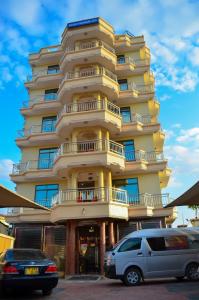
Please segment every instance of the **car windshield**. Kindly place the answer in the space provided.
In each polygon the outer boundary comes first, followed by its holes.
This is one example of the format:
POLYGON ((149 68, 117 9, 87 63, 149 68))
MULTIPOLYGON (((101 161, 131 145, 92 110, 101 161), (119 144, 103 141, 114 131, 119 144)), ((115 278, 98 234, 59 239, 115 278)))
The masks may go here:
POLYGON ((46 259, 46 256, 39 250, 11 250, 7 252, 7 256, 8 260, 39 260, 46 259))

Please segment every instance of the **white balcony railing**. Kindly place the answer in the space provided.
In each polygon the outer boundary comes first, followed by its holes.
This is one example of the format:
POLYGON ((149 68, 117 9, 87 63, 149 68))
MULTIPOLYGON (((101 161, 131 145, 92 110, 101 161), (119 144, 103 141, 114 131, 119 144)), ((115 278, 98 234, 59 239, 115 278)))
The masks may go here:
POLYGON ((161 162, 165 161, 164 155, 163 152, 154 152, 156 151, 147 152, 143 150, 138 150, 136 151, 125 151, 125 158, 127 162, 140 161, 140 160, 148 162, 161 162))
POLYGON ((57 101, 57 93, 50 93, 48 94, 38 95, 34 97, 30 98, 30 100, 28 101, 24 101, 23 103, 23 107, 26 108, 32 107, 35 104, 49 102, 53 101, 57 101))
POLYGON ((74 189, 60 190, 57 195, 54 196, 52 200, 52 206, 59 205, 71 201, 79 203, 92 202, 98 202, 102 201, 107 202, 115 202, 127 204, 131 206, 149 207, 160 207, 164 206, 170 202, 169 194, 150 194, 146 193, 140 194, 130 194, 125 190, 117 188, 111 188, 105 187, 103 188, 92 188, 88 189, 84 188, 80 189, 74 189))
POLYGON ((79 141, 81 142, 71 143, 66 143, 62 144, 58 150, 56 157, 58 156, 67 154, 72 153, 81 153, 90 152, 109 151, 115 153, 119 155, 124 156, 124 149, 123 145, 120 144, 110 140, 101 139, 103 140, 79 141))
POLYGON ((107 44, 101 41, 97 41, 97 40, 95 41, 83 42, 78 45, 77 45, 74 47, 69 47, 66 49, 66 53, 73 52, 95 48, 102 47, 108 50, 113 53, 115 53, 115 50, 107 44))
POLYGON ((45 133, 44 134, 55 132, 55 123, 53 122, 49 122, 48 124, 42 125, 32 125, 29 129, 25 129, 19 130, 17 132, 17 136, 18 138, 22 138, 35 134, 45 133))
POLYGON ((110 111, 115 114, 119 116, 120 116, 120 108, 111 102, 107 101, 104 99, 100 100, 94 100, 87 102, 72 103, 64 106, 64 108, 60 113, 58 116, 58 120, 63 114, 67 114, 77 112, 84 112, 98 110, 106 110, 110 111))
POLYGON ((42 70, 27 76, 27 82, 29 82, 35 80, 37 77, 44 76, 52 75, 61 74, 61 70, 59 69, 50 70, 46 69, 47 70, 42 70))
POLYGON ((55 46, 50 46, 42 48, 41 48, 39 52, 35 53, 30 53, 30 57, 33 56, 40 54, 51 53, 56 52, 61 50, 61 46, 59 45, 53 45, 55 46))
POLYGON ((28 171, 39 170, 41 170, 52 169, 53 165, 53 159, 42 159, 38 160, 33 160, 25 162, 19 163, 13 165, 12 174, 13 175, 20 175, 28 171))
POLYGON ((65 76, 65 80, 74 79, 89 77, 96 76, 100 76, 104 75, 108 77, 117 82, 117 76, 113 73, 107 69, 102 67, 98 67, 100 68, 91 68, 85 69, 75 72, 76 71, 71 72, 67 72, 65 76))

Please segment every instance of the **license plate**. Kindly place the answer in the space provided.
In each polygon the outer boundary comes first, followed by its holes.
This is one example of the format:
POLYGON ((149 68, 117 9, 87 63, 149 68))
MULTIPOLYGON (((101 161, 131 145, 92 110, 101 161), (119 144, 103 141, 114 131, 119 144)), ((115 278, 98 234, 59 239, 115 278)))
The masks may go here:
POLYGON ((25 268, 25 275, 38 275, 39 273, 39 268, 37 267, 27 267, 29 268, 25 268))

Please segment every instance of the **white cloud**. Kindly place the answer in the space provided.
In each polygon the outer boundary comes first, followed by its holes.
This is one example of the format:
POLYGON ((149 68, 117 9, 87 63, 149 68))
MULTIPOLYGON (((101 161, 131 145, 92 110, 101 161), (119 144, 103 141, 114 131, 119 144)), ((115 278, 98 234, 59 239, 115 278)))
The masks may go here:
POLYGON ((166 94, 165 94, 161 96, 160 95, 159 99, 162 103, 163 102, 167 100, 171 99, 171 96, 170 96, 166 94))
POLYGON ((194 47, 191 52, 189 58, 191 62, 194 66, 199 66, 199 47, 194 47))
POLYGON ((187 130, 181 130, 181 134, 177 139, 178 142, 188 142, 192 141, 196 142, 198 141, 199 143, 199 127, 195 127, 187 130))
POLYGON ((174 124, 170 127, 177 128, 181 128, 182 125, 180 123, 176 123, 174 124))
POLYGON ((9 159, 3 159, 1 160, 0 161, 0 179, 3 180, 5 179, 9 179, 9 175, 11 172, 12 171, 13 161, 9 159))

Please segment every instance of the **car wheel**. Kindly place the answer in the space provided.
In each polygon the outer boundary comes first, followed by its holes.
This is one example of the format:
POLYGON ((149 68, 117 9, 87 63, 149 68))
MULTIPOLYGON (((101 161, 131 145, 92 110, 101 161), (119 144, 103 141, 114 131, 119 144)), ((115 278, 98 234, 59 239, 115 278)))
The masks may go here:
POLYGON ((197 263, 191 263, 187 266, 186 271, 186 275, 189 280, 194 281, 199 280, 199 264, 197 263))
POLYGON ((175 278, 179 281, 182 281, 184 278, 184 276, 178 276, 175 278))
POLYGON ((52 293, 52 289, 43 289, 42 292, 43 296, 47 296, 51 294, 52 293))
POLYGON ((125 272, 123 281, 126 286, 135 286, 140 284, 141 280, 141 274, 139 270, 140 269, 135 268, 131 267, 133 268, 126 269, 128 270, 125 272))

